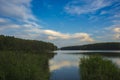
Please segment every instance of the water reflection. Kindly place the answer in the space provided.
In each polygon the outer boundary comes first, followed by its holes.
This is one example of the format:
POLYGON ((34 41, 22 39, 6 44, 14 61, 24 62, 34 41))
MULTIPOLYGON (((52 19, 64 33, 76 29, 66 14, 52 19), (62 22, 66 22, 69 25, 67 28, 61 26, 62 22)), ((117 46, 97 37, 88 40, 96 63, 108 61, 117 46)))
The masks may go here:
POLYGON ((60 69, 65 67, 78 66, 78 63, 76 61, 75 63, 68 61, 63 61, 59 62, 59 63, 52 60, 48 63, 50 63, 50 71, 52 71, 60 69))
POLYGON ((49 80, 79 80, 80 79, 79 76, 79 65, 78 67, 79 63, 79 56, 73 55, 64 54, 60 52, 58 52, 57 56, 56 54, 54 58, 49 61, 50 68, 51 74, 51 79, 49 80))
POLYGON ((95 54, 99 54, 106 58, 110 59, 111 60, 119 66, 120 66, 120 52, 118 51, 113 51, 115 52, 111 51, 104 51, 106 52, 98 51, 99 52, 92 51, 94 52, 90 51, 91 52, 85 51, 86 52, 82 51, 57 51, 59 52, 55 52, 58 54, 53 57, 55 58, 50 59, 49 62, 49 66, 51 74, 50 80, 80 80, 79 68, 80 58, 82 58, 82 57, 91 55, 95 54))
POLYGON ((57 70, 52 72, 51 75, 52 73, 50 80, 80 80, 79 75, 79 68, 75 67, 64 67, 62 68, 61 68, 57 70))

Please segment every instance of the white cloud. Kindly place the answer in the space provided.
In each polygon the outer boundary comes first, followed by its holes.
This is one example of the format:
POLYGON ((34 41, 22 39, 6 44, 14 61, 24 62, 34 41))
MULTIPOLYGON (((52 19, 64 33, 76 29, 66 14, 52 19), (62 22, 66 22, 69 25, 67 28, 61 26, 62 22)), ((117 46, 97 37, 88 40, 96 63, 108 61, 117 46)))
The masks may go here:
POLYGON ((5 24, 7 25, 2 25, 0 26, 0 30, 5 30, 14 29, 18 29, 22 26, 15 24, 5 24))
POLYGON ((111 26, 106 28, 107 32, 108 30, 109 32, 108 31, 109 35, 113 36, 112 37, 112 39, 117 40, 119 40, 120 38, 120 25, 119 24, 115 24, 111 26))
POLYGON ((34 19, 35 21, 35 18, 32 14, 31 10, 30 9, 31 5, 30 4, 31 0, 0 0, 0 15, 5 16, 11 18, 13 18, 17 20, 21 20, 24 21, 22 20, 27 21, 30 19, 34 19))
POLYGON ((115 24, 111 26, 105 28, 105 30, 108 30, 113 32, 118 33, 120 32, 120 25, 119 24, 115 24))
POLYGON ((86 41, 90 42, 94 41, 90 36, 89 34, 85 33, 77 33, 71 34, 61 33, 56 31, 50 30, 44 30, 43 33, 51 36, 48 36, 48 39, 54 40, 55 39, 79 39, 81 41, 86 41))
POLYGON ((24 31, 28 33, 38 33, 36 34, 42 33, 42 30, 38 24, 34 23, 31 23, 27 24, 23 25, 23 26, 25 30, 24 31))
POLYGON ((113 31, 117 33, 120 33, 120 27, 117 27, 113 28, 113 31))
POLYGON ((96 11, 102 8, 109 6, 111 3, 111 1, 103 0, 75 0, 74 2, 74 0, 70 2, 65 6, 65 10, 67 13, 74 14, 78 14, 78 15, 82 14, 91 13, 96 11))
POLYGON ((90 36, 89 34, 85 33, 76 33, 74 34, 70 37, 75 38, 81 39, 81 41, 90 41, 90 42, 94 41, 90 36))
POLYGON ((114 35, 115 39, 118 39, 119 41, 120 37, 120 33, 118 33, 114 35))
POLYGON ((65 34, 52 30, 44 30, 44 33, 51 36, 58 38, 65 39, 69 39, 70 37, 70 35, 69 34, 65 34))
POLYGON ((48 36, 49 41, 50 40, 54 40, 58 38, 53 36, 52 36, 48 36))
POLYGON ((115 32, 114 36, 116 40, 117 38, 119 41, 120 37, 120 27, 116 27, 112 29, 114 30, 113 31, 115 32))
POLYGON ((0 18, 0 23, 6 23, 8 21, 6 19, 2 18, 0 18))

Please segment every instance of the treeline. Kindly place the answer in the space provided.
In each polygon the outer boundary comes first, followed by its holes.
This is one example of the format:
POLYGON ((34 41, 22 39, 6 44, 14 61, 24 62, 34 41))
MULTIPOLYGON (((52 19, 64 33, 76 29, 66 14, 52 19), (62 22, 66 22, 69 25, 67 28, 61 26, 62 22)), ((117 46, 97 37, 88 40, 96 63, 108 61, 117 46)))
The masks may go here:
POLYGON ((59 48, 62 50, 120 50, 120 42, 109 42, 105 43, 98 43, 85 45, 77 46, 73 46, 65 47, 59 48))
POLYGON ((56 50, 57 48, 54 44, 47 42, 40 41, 34 40, 28 40, 12 37, 14 36, 8 36, 0 35, 0 51, 8 50, 13 51, 23 51, 30 52, 28 51, 33 52, 43 52, 56 50))

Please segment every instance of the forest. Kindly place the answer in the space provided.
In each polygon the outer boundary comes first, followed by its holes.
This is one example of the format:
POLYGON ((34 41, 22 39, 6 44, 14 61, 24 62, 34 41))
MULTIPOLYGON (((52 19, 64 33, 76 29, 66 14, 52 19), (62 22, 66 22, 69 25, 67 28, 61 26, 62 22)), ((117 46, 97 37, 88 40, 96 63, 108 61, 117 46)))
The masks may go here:
POLYGON ((7 51, 5 50, 9 51, 7 50, 12 51, 17 51, 32 52, 43 52, 56 50, 57 48, 54 44, 47 42, 40 41, 34 40, 28 40, 12 37, 14 36, 8 36, 0 35, 0 51, 7 51))
POLYGON ((120 42, 108 42, 104 43, 99 43, 91 44, 83 45, 73 46, 63 47, 59 49, 61 50, 120 50, 120 42))

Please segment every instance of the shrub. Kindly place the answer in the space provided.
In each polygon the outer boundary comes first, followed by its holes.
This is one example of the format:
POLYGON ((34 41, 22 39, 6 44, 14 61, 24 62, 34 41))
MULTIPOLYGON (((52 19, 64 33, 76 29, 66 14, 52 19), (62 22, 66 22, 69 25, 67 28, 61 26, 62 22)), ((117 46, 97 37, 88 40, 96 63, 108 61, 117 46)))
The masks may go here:
POLYGON ((86 58, 85 57, 81 59, 80 69, 81 79, 82 80, 120 80, 120 69, 113 63, 112 62, 112 61, 105 59, 104 59, 100 56, 90 56, 86 58))

